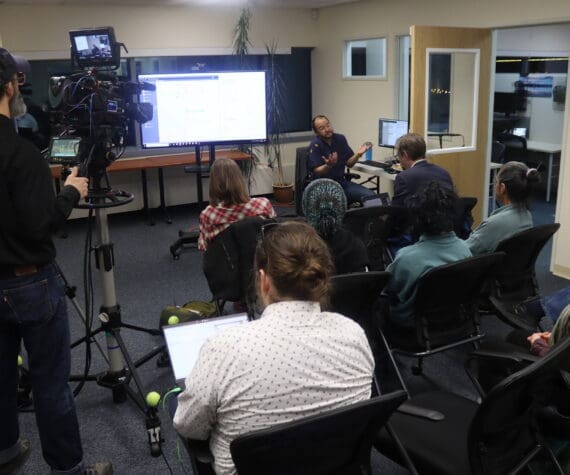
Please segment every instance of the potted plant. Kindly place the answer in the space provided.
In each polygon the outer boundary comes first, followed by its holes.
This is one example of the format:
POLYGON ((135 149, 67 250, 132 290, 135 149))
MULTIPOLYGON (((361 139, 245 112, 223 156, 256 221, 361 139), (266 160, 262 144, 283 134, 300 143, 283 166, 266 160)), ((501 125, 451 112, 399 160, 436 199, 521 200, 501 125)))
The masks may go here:
POLYGON ((267 99, 268 139, 265 146, 265 151, 269 165, 274 171, 274 178, 273 189, 275 200, 280 203, 286 203, 288 204, 293 202, 293 184, 285 181, 283 170, 281 143, 283 136, 282 130, 285 119, 285 95, 286 87, 276 56, 277 46, 277 42, 275 40, 270 44, 266 44, 267 78, 267 99))

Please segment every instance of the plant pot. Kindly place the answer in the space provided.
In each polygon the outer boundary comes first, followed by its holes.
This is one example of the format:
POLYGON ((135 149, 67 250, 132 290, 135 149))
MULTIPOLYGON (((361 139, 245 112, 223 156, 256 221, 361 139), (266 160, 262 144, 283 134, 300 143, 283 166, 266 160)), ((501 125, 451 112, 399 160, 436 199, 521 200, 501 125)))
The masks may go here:
POLYGON ((293 204, 294 195, 293 184, 273 184, 273 194, 276 202, 282 204, 293 204))

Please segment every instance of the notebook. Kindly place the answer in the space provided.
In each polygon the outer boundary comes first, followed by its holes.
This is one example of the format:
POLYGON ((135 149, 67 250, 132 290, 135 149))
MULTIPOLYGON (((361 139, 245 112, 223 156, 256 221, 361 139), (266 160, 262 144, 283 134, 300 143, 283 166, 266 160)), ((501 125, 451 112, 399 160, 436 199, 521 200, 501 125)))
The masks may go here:
POLYGON ((207 339, 222 330, 248 322, 248 318, 246 313, 240 313, 190 322, 174 325, 164 326, 163 331, 166 345, 170 358, 170 362, 177 384, 182 385, 185 379, 191 372, 198 358, 199 353, 202 346, 207 339))

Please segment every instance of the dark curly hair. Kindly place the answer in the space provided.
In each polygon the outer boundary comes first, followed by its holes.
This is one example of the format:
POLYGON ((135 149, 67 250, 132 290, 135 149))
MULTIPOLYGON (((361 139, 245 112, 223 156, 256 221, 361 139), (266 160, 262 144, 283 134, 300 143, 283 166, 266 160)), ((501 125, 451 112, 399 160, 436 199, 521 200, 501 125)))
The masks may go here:
POLYGON ((438 182, 432 181, 419 190, 409 201, 410 212, 414 218, 415 226, 415 231, 420 234, 436 235, 452 231, 454 230, 455 217, 458 204, 458 197, 453 190, 443 186, 438 182))

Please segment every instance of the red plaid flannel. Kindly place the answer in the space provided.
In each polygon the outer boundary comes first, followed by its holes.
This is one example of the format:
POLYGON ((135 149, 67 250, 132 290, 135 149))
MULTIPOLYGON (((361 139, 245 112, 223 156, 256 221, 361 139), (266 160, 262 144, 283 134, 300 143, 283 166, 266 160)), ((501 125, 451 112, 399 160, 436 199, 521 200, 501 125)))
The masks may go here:
POLYGON ((226 229, 229 225, 246 217, 260 216, 267 218, 274 218, 276 214, 271 204, 267 198, 251 198, 249 202, 228 207, 221 205, 215 207, 210 205, 201 212, 199 220, 200 222, 200 232, 198 242, 198 248, 203 251, 206 250, 208 242, 212 241, 217 235, 226 229))

